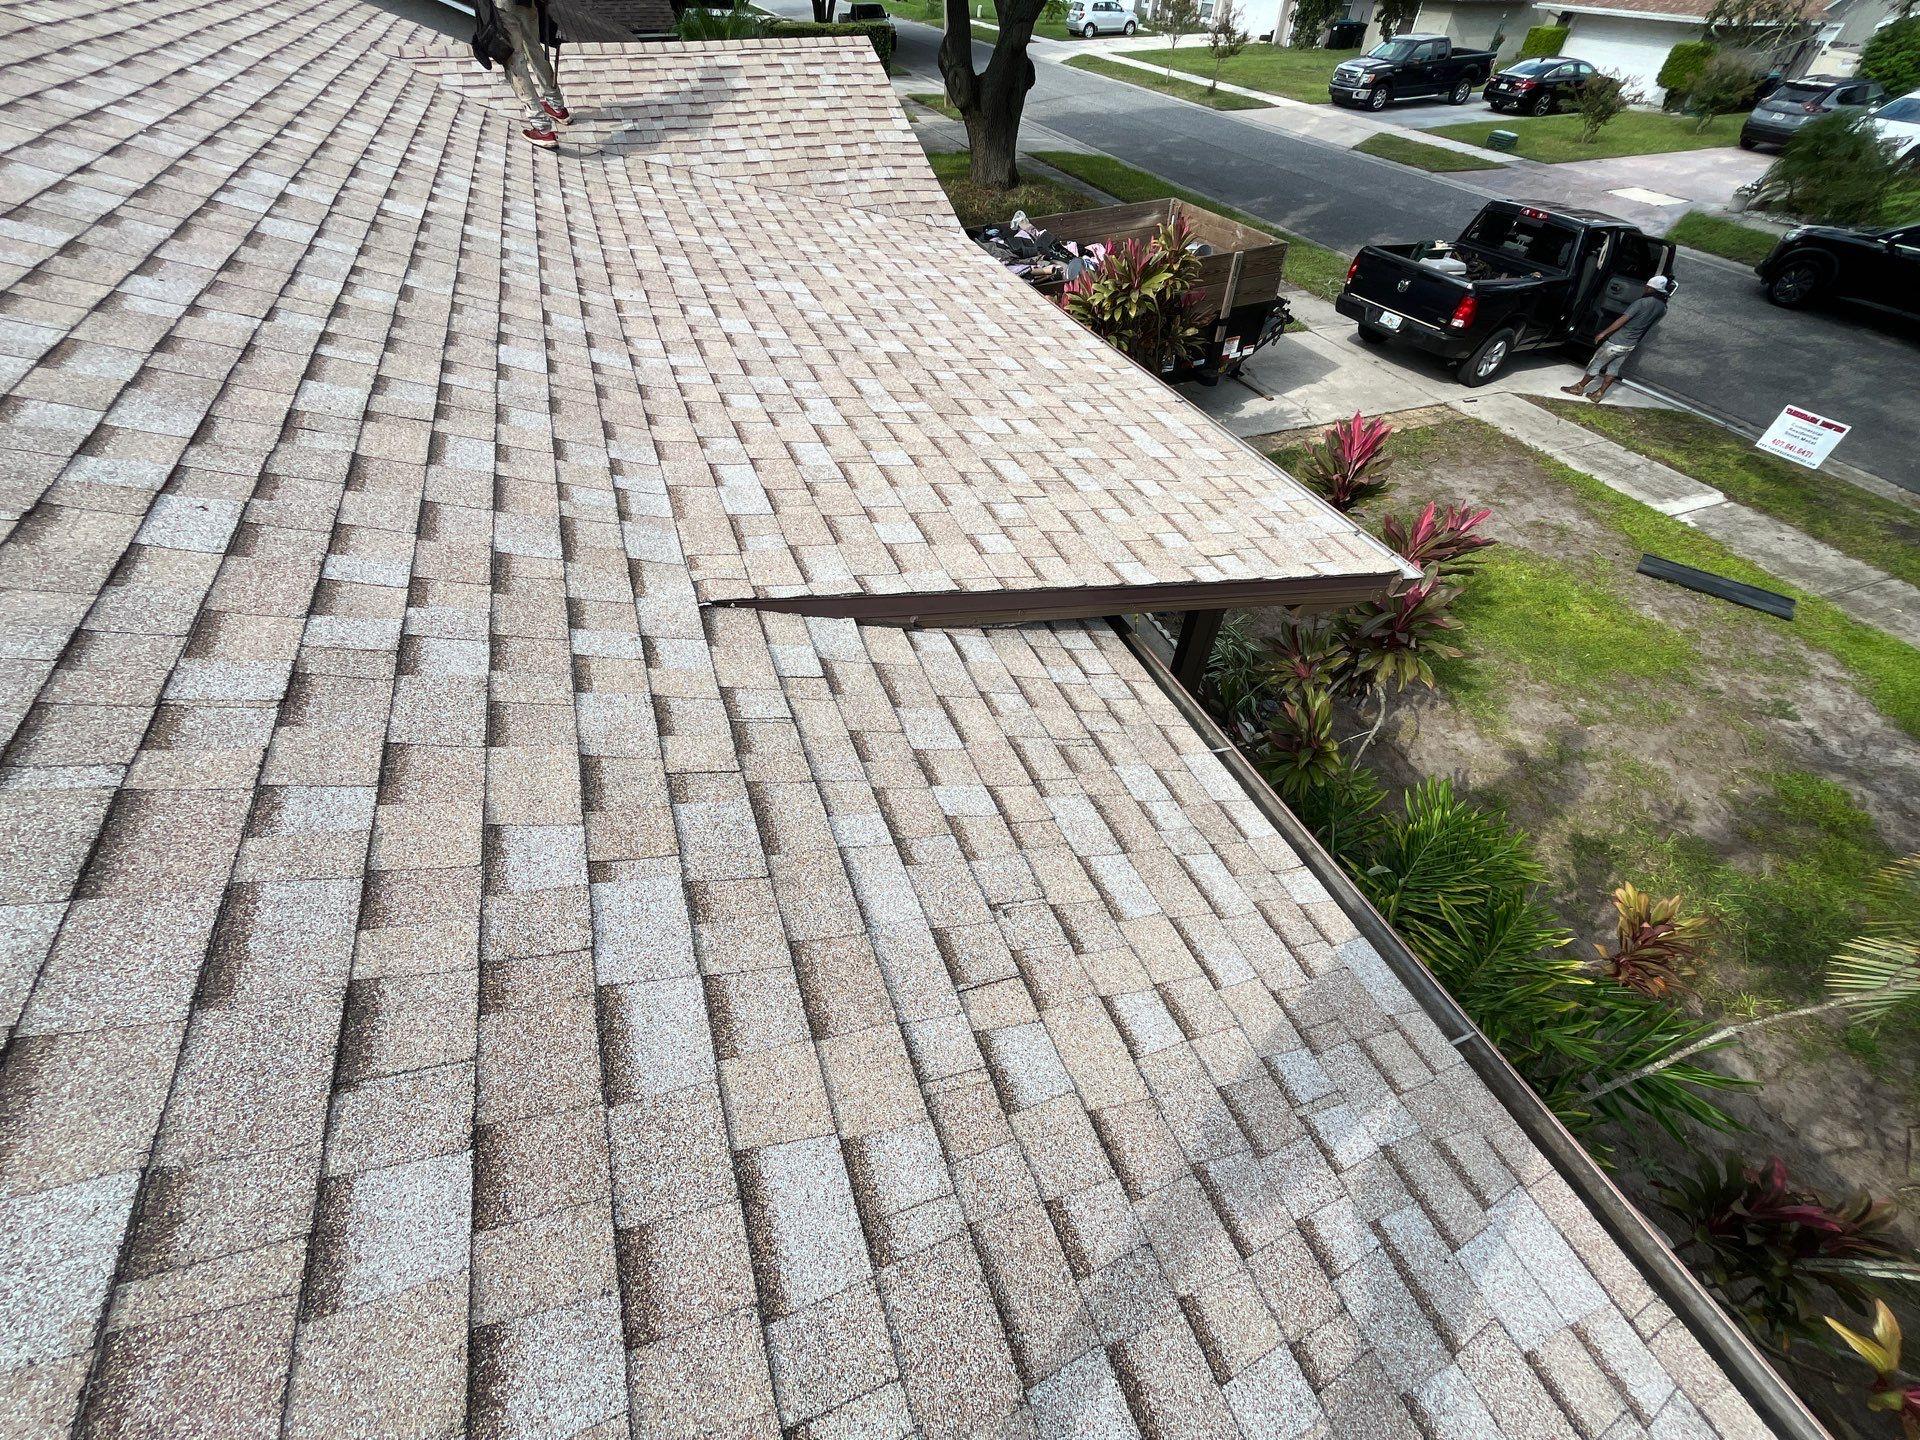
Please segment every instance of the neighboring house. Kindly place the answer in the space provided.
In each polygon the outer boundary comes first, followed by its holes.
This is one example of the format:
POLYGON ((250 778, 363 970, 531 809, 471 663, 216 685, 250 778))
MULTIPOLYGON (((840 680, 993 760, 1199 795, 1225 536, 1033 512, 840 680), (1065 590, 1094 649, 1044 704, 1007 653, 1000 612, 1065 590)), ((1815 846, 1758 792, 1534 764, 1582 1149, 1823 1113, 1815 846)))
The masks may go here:
POLYGON ((1537 8, 1531 4, 1517 4, 1512 0, 1424 0, 1410 28, 1420 32, 1445 35, 1458 47, 1477 49, 1493 49, 1504 58, 1517 51, 1529 27, 1540 22, 1537 8))
POLYGON ((0 1432, 85 1437, 887 1437, 1808 1437, 1765 1363, 1124 626, 1108 615, 1378 599, 1409 570, 1379 542, 985 256, 961 231, 864 37, 569 49, 573 125, 556 154, 524 145, 508 87, 458 44, 355 0, 39 0, 0 36, 11 128, 0 162, 0 237, 14 309, 0 326, 0 627, 8 652, 0 711, 0 1432))

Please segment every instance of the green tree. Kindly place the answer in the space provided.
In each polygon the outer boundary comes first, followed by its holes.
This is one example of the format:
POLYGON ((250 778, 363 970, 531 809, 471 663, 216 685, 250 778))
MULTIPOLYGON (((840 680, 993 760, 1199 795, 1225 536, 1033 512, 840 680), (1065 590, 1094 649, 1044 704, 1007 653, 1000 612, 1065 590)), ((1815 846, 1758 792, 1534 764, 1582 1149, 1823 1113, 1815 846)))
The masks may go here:
POLYGON ((1854 226, 1897 221, 1920 198, 1892 148, 1858 113, 1841 113, 1819 118, 1802 127, 1762 179, 1756 197, 1760 205, 1820 223, 1854 226))
POLYGON ((1291 40, 1294 48, 1303 49, 1317 48, 1327 27, 1344 9, 1343 0, 1299 0, 1293 14, 1291 40))
POLYGON ((1377 14, 1383 39, 1390 38, 1411 26, 1421 7, 1420 0, 1380 0, 1377 14))
POLYGON ((1198 0, 1160 0, 1153 11, 1155 25, 1166 37, 1169 50, 1176 50, 1181 39, 1203 29, 1198 0))
POLYGON ((1620 114, 1625 112, 1638 97, 1637 92, 1630 90, 1622 76, 1603 72, 1593 77, 1577 91, 1576 104, 1581 124, 1580 143, 1595 144, 1602 129, 1620 114))
POLYGON ((1739 53, 1721 52, 1711 56, 1694 77, 1688 92, 1687 102, 1698 118, 1698 129, 1705 130, 1717 115, 1741 112, 1752 108, 1759 77, 1751 62, 1739 53))
POLYGON ((1215 9, 1205 36, 1212 62, 1209 93, 1217 91, 1220 69, 1225 62, 1240 54, 1249 41, 1249 35, 1240 25, 1240 12, 1237 0, 1216 0, 1215 9))
POLYGON ((1909 15, 1877 30, 1862 49, 1859 74, 1880 83, 1891 95, 1902 95, 1920 87, 1920 16, 1909 15))

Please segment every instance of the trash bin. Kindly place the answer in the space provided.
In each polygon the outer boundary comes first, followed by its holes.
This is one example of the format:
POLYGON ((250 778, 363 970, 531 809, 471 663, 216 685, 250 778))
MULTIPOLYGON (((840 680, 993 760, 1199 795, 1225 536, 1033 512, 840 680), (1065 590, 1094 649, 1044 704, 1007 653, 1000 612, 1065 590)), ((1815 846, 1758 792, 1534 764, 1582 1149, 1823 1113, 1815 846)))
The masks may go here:
POLYGON ((1345 19, 1333 23, 1328 30, 1327 48, 1336 50, 1345 49, 1356 49, 1360 46, 1366 30, 1366 21, 1345 19))
POLYGON ((1503 129, 1496 129, 1491 131, 1486 142, 1487 148, 1502 152, 1511 152, 1515 150, 1519 137, 1516 132, 1503 129))

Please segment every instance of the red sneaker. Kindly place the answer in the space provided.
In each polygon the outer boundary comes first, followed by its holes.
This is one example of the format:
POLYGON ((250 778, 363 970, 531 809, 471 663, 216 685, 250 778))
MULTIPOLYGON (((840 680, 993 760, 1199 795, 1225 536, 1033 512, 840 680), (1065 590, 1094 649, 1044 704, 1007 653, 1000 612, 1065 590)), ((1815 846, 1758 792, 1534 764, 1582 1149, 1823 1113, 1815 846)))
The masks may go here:
POLYGON ((570 110, 565 105, 557 105, 541 100, 542 107, 548 116, 561 126, 569 125, 571 120, 570 110))
POLYGON ((558 136, 552 129, 540 129, 529 127, 523 130, 523 134, 535 147, 552 149, 558 147, 558 136))

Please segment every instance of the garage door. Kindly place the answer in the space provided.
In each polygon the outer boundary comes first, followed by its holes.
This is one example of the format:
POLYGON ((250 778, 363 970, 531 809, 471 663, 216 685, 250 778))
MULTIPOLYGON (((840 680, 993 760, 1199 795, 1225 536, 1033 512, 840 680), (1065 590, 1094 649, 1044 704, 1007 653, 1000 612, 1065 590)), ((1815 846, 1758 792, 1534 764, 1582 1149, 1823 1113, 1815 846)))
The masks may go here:
POLYGON ((1658 103, 1664 92, 1655 79, 1673 45, 1696 34, 1690 26, 1612 17, 1577 15, 1572 17, 1565 53, 1595 65, 1598 69, 1621 75, 1641 91, 1644 102, 1658 103))

